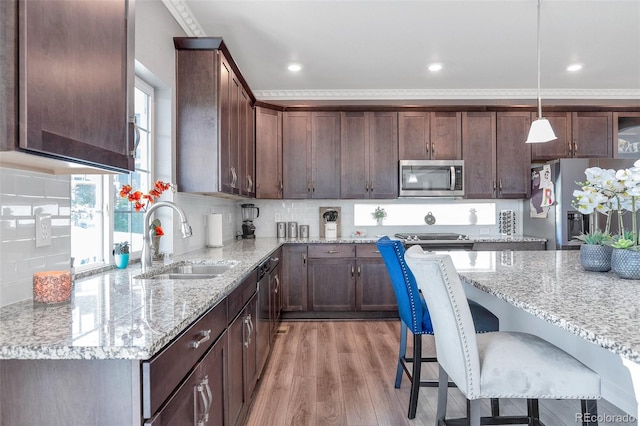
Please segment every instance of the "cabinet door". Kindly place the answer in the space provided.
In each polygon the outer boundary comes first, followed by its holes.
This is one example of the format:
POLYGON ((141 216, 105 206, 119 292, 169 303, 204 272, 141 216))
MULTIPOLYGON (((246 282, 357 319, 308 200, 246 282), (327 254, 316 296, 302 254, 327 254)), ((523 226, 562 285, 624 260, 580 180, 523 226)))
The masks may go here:
POLYGON ((312 145, 311 168, 312 173, 311 180, 311 197, 321 199, 336 198, 340 198, 340 114, 336 112, 313 112, 311 115, 312 120, 311 147, 312 145))
POLYGON ((617 158, 630 158, 637 159, 640 151, 640 112, 613 112, 613 127, 614 125, 613 136, 614 156, 617 158))
POLYGON ((128 75, 129 71, 128 54, 133 55, 127 35, 128 5, 127 1, 75 1, 52 0, 48 1, 19 1, 18 47, 21 64, 18 77, 20 94, 19 111, 19 147, 26 150, 126 170, 133 170, 134 162, 129 152, 133 150, 133 143, 128 141, 127 109, 128 105, 128 75))
POLYGON ((465 112, 462 116, 462 135, 464 159, 465 198, 494 198, 496 194, 496 117, 495 112, 465 112))
POLYGON ((396 112, 372 112, 370 122, 369 153, 369 198, 383 199, 390 198, 397 198, 398 194, 398 118, 396 112))
POLYGON ((219 188, 218 140, 219 122, 219 107, 216 92, 219 69, 217 51, 201 51, 178 49, 176 55, 176 172, 179 191, 192 192, 216 192, 219 188))
POLYGON ((431 112, 430 138, 431 142, 430 158, 434 160, 455 159, 462 159, 462 142, 461 138, 462 122, 462 113, 458 112, 431 112))
POLYGON ((428 112, 400 112, 398 117, 399 145, 399 160, 422 160, 431 158, 430 152, 431 148, 430 135, 430 116, 428 112))
POLYGON ((342 112, 341 118, 341 198, 346 199, 361 199, 368 198, 369 194, 368 168, 369 148, 369 133, 368 116, 363 112, 342 112))
POLYGON ((351 311, 355 310, 355 262, 353 258, 324 258, 320 259, 309 259, 308 269, 309 301, 310 307, 312 311, 351 311))
POLYGON ((224 425, 224 384, 226 377, 227 337, 224 333, 196 366, 192 372, 158 412, 150 419, 144 422, 145 426, 178 426, 198 424, 208 412, 210 425, 219 426, 224 425), (211 400, 209 403, 209 395, 211 395, 211 400))
MULTIPOLYGON (((532 156, 532 161, 545 161, 563 158, 568 158, 572 156, 572 144, 571 113, 565 112, 543 112, 543 116, 548 120, 558 139, 545 143, 539 143, 531 144, 532 156)), ((537 119, 537 112, 531 115, 533 120, 537 119)))
MULTIPOLYGON (((208 353, 202 360, 198 369, 198 375, 201 385, 205 385, 204 392, 211 391, 208 413, 208 421, 207 425, 220 426, 224 426, 224 386, 227 380, 227 362, 228 340, 226 334, 223 334, 213 346, 208 353), (209 389, 205 388, 208 384, 209 389)), ((199 387, 196 387, 196 394, 201 400, 197 402, 199 409, 195 413, 204 413, 202 403, 202 395, 199 387)))
POLYGON ((254 125, 254 114, 250 99, 243 87, 240 87, 239 108, 239 130, 240 134, 239 139, 239 150, 238 181, 237 186, 241 195, 249 197, 255 197, 255 148, 254 125))
POLYGON ((257 340, 256 329, 258 310, 257 298, 255 295, 248 304, 244 312, 246 329, 246 333, 244 349, 244 381, 245 401, 250 401, 256 384, 258 375, 257 358, 257 340))
POLYGON ((256 143, 256 197, 260 199, 278 199, 282 198, 282 113, 279 111, 258 107, 256 109, 256 133, 255 137, 256 143))
POLYGON ((226 425, 234 425, 238 422, 245 403, 244 366, 243 360, 244 354, 244 348, 248 334, 249 325, 245 320, 245 311, 243 310, 228 327, 228 348, 229 356, 227 360, 227 376, 228 378, 226 390, 227 401, 226 402, 227 408, 226 425))
MULTIPOLYGON (((233 187, 232 156, 232 116, 232 111, 236 109, 234 116, 237 116, 237 89, 232 91, 233 83, 233 72, 227 60, 221 52, 217 52, 219 60, 219 121, 220 135, 219 152, 220 158, 219 162, 220 166, 220 190, 227 193, 233 193, 233 187), (235 105, 233 104, 232 93, 236 94, 235 101, 235 105)), ((211 141, 214 145, 216 141, 211 141)))
POLYGON ((514 198, 521 199, 528 198, 530 194, 531 144, 525 144, 531 122, 531 114, 527 112, 498 112, 496 131, 497 158, 498 198, 514 198))
POLYGON ((281 264, 282 284, 282 311, 286 312, 297 311, 306 312, 308 309, 307 298, 307 245, 284 245, 281 264))
POLYGON ((572 122, 573 144, 574 157, 583 158, 613 158, 613 146, 612 142, 613 132, 613 112, 574 112, 572 115, 572 122))
POLYGON ((274 338, 281 319, 283 299, 283 289, 281 275, 281 266, 280 264, 275 268, 273 269, 270 275, 270 316, 271 320, 270 329, 270 339, 274 338))
POLYGON ((367 259, 357 259, 356 268, 357 281, 356 282, 356 310, 361 311, 397 311, 397 304, 394 291, 387 272, 386 266, 381 258, 378 259, 371 258, 367 259))
POLYGON ((283 140, 282 147, 283 169, 283 198, 288 199, 302 199, 311 197, 311 178, 309 170, 311 163, 311 113, 307 112, 285 112, 283 118, 283 140))

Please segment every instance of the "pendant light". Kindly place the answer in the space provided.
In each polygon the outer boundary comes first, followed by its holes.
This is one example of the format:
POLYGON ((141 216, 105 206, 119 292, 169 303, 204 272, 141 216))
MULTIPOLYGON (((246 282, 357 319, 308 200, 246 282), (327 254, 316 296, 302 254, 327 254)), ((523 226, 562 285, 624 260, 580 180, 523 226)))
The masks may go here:
POLYGON ((551 141, 557 139, 557 138, 548 120, 542 117, 541 95, 540 82, 541 77, 540 56, 540 14, 541 0, 537 0, 537 93, 538 115, 538 119, 532 122, 526 143, 542 143, 551 141))

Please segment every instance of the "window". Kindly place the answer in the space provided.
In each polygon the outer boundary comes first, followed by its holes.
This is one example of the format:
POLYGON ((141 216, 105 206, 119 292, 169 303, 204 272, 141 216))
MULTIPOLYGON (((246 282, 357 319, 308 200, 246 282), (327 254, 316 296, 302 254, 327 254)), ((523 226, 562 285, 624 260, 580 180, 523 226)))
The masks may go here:
POLYGON ((72 175, 71 180, 71 255, 74 259, 74 265, 79 268, 100 266, 109 262, 113 242, 130 241, 132 256, 142 251, 143 212, 135 212, 131 203, 119 196, 120 187, 124 184, 129 184, 133 187, 146 192, 150 188, 152 177, 153 116, 154 88, 136 77, 135 92, 135 117, 139 132, 139 141, 136 151, 135 171, 129 174, 111 175, 72 175), (113 205, 113 215, 108 211, 113 205))

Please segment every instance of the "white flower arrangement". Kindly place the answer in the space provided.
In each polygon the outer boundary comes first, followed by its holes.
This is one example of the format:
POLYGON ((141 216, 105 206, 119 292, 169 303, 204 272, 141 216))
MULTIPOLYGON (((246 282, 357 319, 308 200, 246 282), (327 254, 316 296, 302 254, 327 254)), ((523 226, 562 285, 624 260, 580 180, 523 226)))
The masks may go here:
POLYGON ((640 208, 640 204, 636 203, 637 199, 640 195, 640 160, 637 160, 632 168, 616 170, 593 167, 585 169, 586 182, 576 182, 581 186, 581 190, 575 190, 573 194, 575 198, 571 203, 578 211, 584 214, 599 213, 607 216, 606 224, 603 233, 610 236, 611 214, 618 213, 618 234, 611 245, 618 248, 628 248, 640 245, 637 227, 636 211, 640 208), (622 220, 623 214, 628 211, 634 213, 632 217, 632 232, 625 231, 622 220))

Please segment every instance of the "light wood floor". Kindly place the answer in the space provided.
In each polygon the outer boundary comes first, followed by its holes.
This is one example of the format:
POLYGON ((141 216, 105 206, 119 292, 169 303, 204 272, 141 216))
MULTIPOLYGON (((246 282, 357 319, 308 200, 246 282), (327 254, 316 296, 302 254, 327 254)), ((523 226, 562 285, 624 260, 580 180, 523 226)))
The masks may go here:
MULTIPOLYGON (((321 425, 390 425, 435 425, 436 388, 421 388, 416 418, 410 421, 407 417, 410 384, 405 376, 400 389, 393 388, 399 340, 399 321, 318 321, 314 322, 284 322, 276 339, 273 350, 262 377, 247 422, 250 426, 321 425)), ((580 401, 540 400, 541 419, 548 426, 579 425, 574 416, 580 412, 580 401)), ((457 389, 450 387, 447 417, 463 417, 466 409, 465 399, 457 389)), ((523 400, 500 400, 501 414, 518 415, 527 412, 523 400)), ((624 414, 607 401, 599 400, 598 411, 600 415, 624 414)), ((435 353, 432 337, 425 335, 423 343, 424 357, 435 353)), ((423 379, 437 376, 437 368, 426 362, 423 366, 423 379)), ((600 425, 638 424, 634 423, 600 422, 600 425)), ((489 414, 488 402, 484 410, 489 414)))

